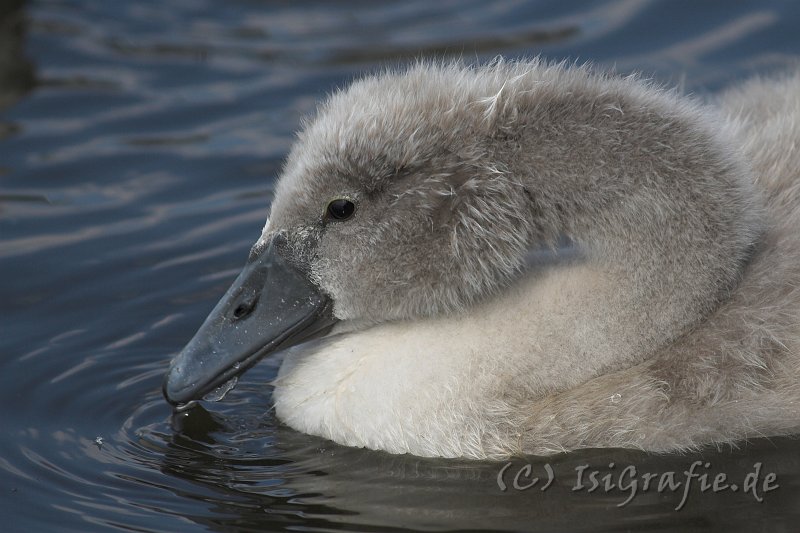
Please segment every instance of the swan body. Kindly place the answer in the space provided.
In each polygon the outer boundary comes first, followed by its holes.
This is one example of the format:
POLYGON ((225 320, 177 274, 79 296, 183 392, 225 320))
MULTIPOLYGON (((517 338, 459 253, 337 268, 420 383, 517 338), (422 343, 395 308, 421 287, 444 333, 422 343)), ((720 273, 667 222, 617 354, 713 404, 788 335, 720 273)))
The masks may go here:
MULTIPOLYGON (((363 79, 328 99, 299 135, 278 184, 270 216, 251 258, 278 253, 329 303, 333 332, 305 343, 285 341, 274 349, 289 347, 273 387, 277 416, 295 429, 349 445, 417 455, 498 459, 515 454, 545 454, 585 447, 629 447, 664 452, 800 430, 800 154, 800 76, 752 82, 725 94, 714 104, 703 104, 633 77, 623 78, 535 60, 478 66, 424 64, 363 79), (327 215, 332 199, 355 207, 342 221, 327 215)), ((170 372, 183 372, 182 353, 170 372)))

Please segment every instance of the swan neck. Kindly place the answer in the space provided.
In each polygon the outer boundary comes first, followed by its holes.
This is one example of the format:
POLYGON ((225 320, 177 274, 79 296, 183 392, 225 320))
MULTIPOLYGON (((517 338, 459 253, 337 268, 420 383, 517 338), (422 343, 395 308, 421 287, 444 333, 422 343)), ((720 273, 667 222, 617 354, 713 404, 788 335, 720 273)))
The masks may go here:
POLYGON ((724 301, 739 279, 761 231, 761 214, 749 169, 736 153, 734 142, 725 135, 725 128, 701 110, 634 98, 620 94, 582 99, 557 98, 531 111, 514 150, 505 154, 508 168, 518 176, 531 213, 533 243, 552 242, 564 234, 583 248, 608 290, 609 306, 627 310, 609 313, 619 320, 622 315, 650 343, 661 344, 680 334, 724 301))

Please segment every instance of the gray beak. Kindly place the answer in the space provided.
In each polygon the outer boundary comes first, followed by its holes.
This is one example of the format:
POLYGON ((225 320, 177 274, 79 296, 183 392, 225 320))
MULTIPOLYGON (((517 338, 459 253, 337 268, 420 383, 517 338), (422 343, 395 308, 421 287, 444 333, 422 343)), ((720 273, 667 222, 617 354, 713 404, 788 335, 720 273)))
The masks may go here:
POLYGON ((283 238, 277 236, 258 254, 251 256, 246 266, 188 344, 172 361, 163 386, 164 395, 170 403, 178 405, 198 399, 246 370, 266 355, 327 333, 336 321, 332 314, 331 300, 319 290, 298 267, 287 260, 289 254, 283 238))

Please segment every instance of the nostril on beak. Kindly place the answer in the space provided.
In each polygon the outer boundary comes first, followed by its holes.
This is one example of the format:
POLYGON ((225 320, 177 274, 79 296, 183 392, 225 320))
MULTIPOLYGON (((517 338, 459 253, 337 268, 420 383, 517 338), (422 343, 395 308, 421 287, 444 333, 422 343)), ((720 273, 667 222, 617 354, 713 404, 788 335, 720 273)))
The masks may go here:
POLYGON ((255 308, 258 302, 258 297, 245 301, 236 306, 232 313, 233 319, 238 320, 245 318, 251 314, 255 308))

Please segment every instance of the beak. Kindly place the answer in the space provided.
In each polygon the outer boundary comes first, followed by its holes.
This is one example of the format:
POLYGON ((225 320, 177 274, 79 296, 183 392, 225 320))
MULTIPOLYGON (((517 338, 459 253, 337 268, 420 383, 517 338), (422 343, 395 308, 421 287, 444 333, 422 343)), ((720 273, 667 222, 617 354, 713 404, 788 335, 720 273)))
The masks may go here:
POLYGON ((299 268, 287 260, 290 253, 283 237, 277 236, 259 254, 252 256, 243 270, 188 344, 172 361, 163 386, 163 394, 170 403, 178 405, 202 398, 206 394, 240 374, 268 354, 326 334, 336 321, 332 314, 332 302, 308 278, 299 268))

